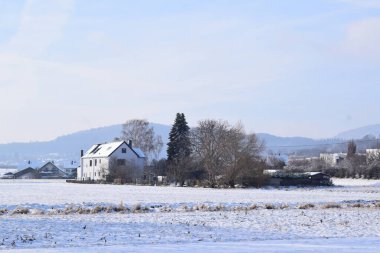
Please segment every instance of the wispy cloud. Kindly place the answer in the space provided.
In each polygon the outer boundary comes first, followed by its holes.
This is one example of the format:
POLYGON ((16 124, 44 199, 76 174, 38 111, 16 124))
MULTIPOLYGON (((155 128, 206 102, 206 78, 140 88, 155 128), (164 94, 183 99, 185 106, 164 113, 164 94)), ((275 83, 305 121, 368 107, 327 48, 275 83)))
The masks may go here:
MULTIPOLYGON (((247 1, 239 1, 235 4, 228 1, 200 1, 195 4, 191 1, 184 7, 182 3, 147 1, 116 1, 28 0, 22 10, 20 6, 14 9, 14 17, 20 17, 18 25, 15 18, 6 24, 10 27, 0 39, 0 94, 7 94, 0 101, 0 108, 11 108, 3 112, 0 129, 4 137, 0 141, 13 140, 48 139, 67 132, 121 122, 128 118, 141 117, 160 123, 171 123, 173 115, 179 110, 189 114, 188 120, 194 123, 205 117, 218 117, 228 120, 242 119, 254 131, 259 124, 262 131, 271 131, 273 125, 291 125, 290 121, 295 120, 300 127, 276 132, 284 135, 303 130, 309 131, 309 127, 301 123, 311 115, 320 114, 319 101, 324 101, 325 109, 346 103, 338 88, 346 84, 339 73, 354 73, 361 75, 355 60, 345 60, 348 54, 375 60, 379 58, 379 21, 377 17, 369 18, 367 7, 357 7, 362 1, 346 1, 347 5, 336 4, 337 0, 313 2, 312 7, 294 0, 284 4, 259 1, 249 5, 247 1), (340 95, 328 102, 323 92, 317 90, 331 90, 340 95), (26 122, 33 122, 29 134, 22 130, 26 122), (297 114, 298 108, 306 108, 297 114)), ((346 116, 346 107, 338 112, 346 116)), ((369 6, 376 2, 363 0, 369 6)), ((312 122, 324 121, 321 116, 312 122)))
POLYGON ((18 29, 15 35, 10 40, 8 44, 8 50, 15 53, 30 55, 37 55, 45 49, 61 36, 66 23, 67 23, 70 13, 73 7, 74 1, 72 0, 58 0, 54 1, 46 0, 27 0, 23 9, 18 29))
POLYGON ((380 62, 380 17, 371 17, 355 22, 351 24, 347 27, 346 34, 342 47, 344 51, 357 57, 364 58, 368 60, 380 62))
POLYGON ((378 0, 337 0, 340 2, 351 4, 359 7, 370 8, 380 8, 380 1, 378 0))

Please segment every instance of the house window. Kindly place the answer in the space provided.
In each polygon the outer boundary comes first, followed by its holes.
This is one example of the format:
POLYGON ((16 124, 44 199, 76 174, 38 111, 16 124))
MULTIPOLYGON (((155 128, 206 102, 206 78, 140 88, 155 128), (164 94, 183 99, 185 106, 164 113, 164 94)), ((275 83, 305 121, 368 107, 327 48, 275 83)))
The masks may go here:
POLYGON ((117 165, 120 166, 124 166, 126 162, 126 160, 124 159, 117 159, 117 165))
POLYGON ((126 148, 122 148, 122 153, 126 153, 127 149, 126 151, 126 148))
POLYGON ((96 158, 94 162, 95 164, 93 165, 97 166, 97 160, 96 158))
POLYGON ((101 159, 99 159, 99 164, 101 164, 101 159))
POLYGON ((92 166, 92 161, 91 159, 89 165, 92 166))

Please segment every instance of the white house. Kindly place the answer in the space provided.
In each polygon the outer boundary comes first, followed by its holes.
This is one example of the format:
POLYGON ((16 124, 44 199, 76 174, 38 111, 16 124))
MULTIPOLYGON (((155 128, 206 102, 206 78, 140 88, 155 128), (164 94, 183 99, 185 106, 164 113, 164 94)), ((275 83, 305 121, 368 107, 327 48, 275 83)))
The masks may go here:
POLYGON ((127 165, 128 164, 133 165, 133 168, 142 174, 143 169, 145 164, 145 156, 143 152, 138 148, 133 147, 131 140, 127 143, 124 141, 119 141, 117 142, 108 143, 102 144, 98 144, 94 145, 81 157, 80 166, 77 171, 77 180, 105 180, 107 175, 109 172, 109 167, 112 166, 110 161, 114 161, 119 166, 127 165))

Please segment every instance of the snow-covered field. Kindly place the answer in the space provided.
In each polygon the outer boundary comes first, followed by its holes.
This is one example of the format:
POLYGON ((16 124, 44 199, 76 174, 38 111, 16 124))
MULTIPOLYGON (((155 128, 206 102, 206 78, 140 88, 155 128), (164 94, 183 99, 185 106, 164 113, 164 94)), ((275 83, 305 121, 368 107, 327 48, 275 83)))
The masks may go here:
POLYGON ((63 181, 25 180, 0 180, 0 250, 20 252, 100 252, 148 252, 190 252, 252 252, 253 248, 260 252, 377 252, 380 247, 380 181, 336 179, 335 184, 340 186, 315 188, 219 189, 167 187, 68 184, 63 181))

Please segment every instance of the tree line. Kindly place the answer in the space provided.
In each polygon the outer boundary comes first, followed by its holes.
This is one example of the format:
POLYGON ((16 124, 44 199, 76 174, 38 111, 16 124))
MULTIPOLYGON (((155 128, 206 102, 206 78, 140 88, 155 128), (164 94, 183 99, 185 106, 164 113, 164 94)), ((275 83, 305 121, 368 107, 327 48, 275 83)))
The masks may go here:
MULTIPOLYGON (((226 121, 209 119, 199 121, 196 127, 190 128, 183 113, 177 113, 169 134, 169 140, 167 148, 167 159, 157 159, 163 145, 161 137, 155 135, 153 129, 146 120, 131 120, 126 122, 123 126, 123 130, 121 139, 128 140, 132 139, 136 146, 141 148, 146 154, 148 158, 148 162, 144 174, 144 180, 149 182, 157 180, 156 176, 163 176, 167 183, 174 183, 181 186, 186 185, 193 186, 195 185, 213 187, 235 187, 235 185, 250 186, 260 187, 264 184, 265 178, 262 171, 266 168, 265 160, 262 155, 264 148, 264 144, 252 133, 247 133, 241 123, 233 125, 226 121)), ((110 174, 114 174, 113 178, 119 176, 114 173, 116 171, 116 167, 110 174)), ((121 170, 125 173, 121 176, 126 177, 125 170, 121 170)))
POLYGON ((158 175, 166 183, 180 185, 218 187, 235 187, 235 185, 260 187, 266 183, 269 178, 262 173, 266 169, 281 170, 292 173, 297 172, 320 171, 334 177, 369 178, 380 178, 380 153, 368 159, 365 155, 357 153, 357 146, 354 141, 350 141, 347 146, 347 157, 343 160, 334 165, 322 159, 303 159, 291 161, 287 164, 275 154, 263 156, 265 145, 254 133, 247 133, 240 122, 233 125, 227 121, 210 119, 201 120, 195 127, 190 128, 183 113, 177 113, 169 134, 167 149, 167 158, 160 160, 160 154, 163 149, 162 137, 156 134, 147 120, 135 119, 127 121, 123 126, 122 135, 118 138, 126 141, 133 140, 134 146, 140 148, 145 154, 147 158, 147 164, 143 173, 137 174, 132 163, 126 164, 121 167, 117 165, 116 161, 111 161, 110 171, 107 180, 111 181, 117 178, 121 178, 127 182, 137 182, 133 179, 139 179, 141 183, 153 184, 158 182, 158 175))

